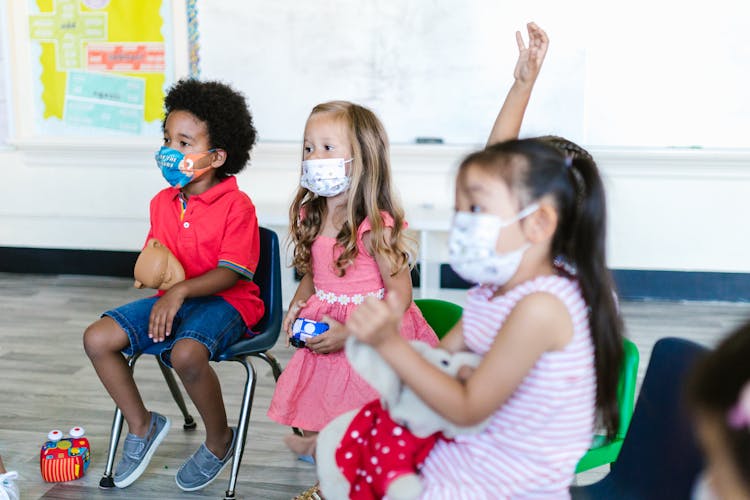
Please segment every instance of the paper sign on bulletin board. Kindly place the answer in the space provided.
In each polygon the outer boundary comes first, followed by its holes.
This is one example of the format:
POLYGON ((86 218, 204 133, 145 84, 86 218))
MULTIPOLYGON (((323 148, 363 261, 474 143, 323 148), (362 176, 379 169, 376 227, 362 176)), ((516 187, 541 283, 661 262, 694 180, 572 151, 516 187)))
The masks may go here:
POLYGON ((35 104, 35 130, 40 135, 122 135, 126 136, 159 134, 162 116, 164 89, 173 82, 172 10, 169 0, 30 0, 28 17, 35 104))

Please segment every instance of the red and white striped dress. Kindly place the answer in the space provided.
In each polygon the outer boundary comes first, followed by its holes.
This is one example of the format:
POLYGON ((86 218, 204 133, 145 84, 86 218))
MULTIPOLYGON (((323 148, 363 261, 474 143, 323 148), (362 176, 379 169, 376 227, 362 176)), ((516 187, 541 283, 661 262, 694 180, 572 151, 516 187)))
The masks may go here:
POLYGON ((578 461, 590 446, 594 430, 596 385, 593 348, 587 315, 587 307, 576 281, 557 276, 544 276, 521 284, 503 295, 492 299, 494 288, 478 287, 469 291, 463 318, 464 341, 470 350, 483 355, 489 350, 495 336, 514 307, 523 297, 536 292, 547 292, 559 298, 569 311, 574 327, 573 338, 563 350, 544 353, 513 394, 493 415, 487 428, 479 434, 458 437, 452 441, 440 441, 430 453, 422 470, 425 499, 540 498, 569 498, 568 488, 578 461))

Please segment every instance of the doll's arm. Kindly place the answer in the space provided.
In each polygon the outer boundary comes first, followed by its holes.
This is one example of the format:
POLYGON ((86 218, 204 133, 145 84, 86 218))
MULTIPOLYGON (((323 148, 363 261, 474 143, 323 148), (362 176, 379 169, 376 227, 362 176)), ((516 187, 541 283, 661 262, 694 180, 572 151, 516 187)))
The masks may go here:
POLYGON ((487 144, 488 146, 503 141, 517 138, 519 133, 524 114, 534 85, 545 57, 548 46, 548 37, 544 31, 532 22, 527 25, 529 40, 529 47, 525 46, 521 33, 517 31, 516 36, 519 52, 518 60, 514 70, 514 82, 508 93, 492 129, 487 144))

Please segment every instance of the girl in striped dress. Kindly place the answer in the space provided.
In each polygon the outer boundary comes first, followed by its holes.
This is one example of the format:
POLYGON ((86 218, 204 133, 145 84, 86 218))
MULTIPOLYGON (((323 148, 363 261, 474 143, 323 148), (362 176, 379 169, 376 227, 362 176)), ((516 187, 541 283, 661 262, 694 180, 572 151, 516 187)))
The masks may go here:
POLYGON ((478 285, 469 291, 462 320, 443 339, 440 346, 453 352, 467 350, 484 355, 480 366, 455 380, 428 363, 398 333, 400 312, 392 295, 384 301, 366 300, 350 317, 346 326, 353 335, 376 348, 407 385, 438 413, 459 425, 473 425, 490 417, 489 424, 481 433, 440 441, 431 451, 421 469, 424 499, 568 498, 576 464, 589 447, 597 423, 613 435, 617 425, 617 383, 623 355, 622 327, 615 303, 612 280, 605 262, 605 202, 603 186, 594 161, 584 150, 564 140, 547 138, 503 141, 466 157, 457 171, 456 212, 449 241, 450 264, 460 276, 478 285))

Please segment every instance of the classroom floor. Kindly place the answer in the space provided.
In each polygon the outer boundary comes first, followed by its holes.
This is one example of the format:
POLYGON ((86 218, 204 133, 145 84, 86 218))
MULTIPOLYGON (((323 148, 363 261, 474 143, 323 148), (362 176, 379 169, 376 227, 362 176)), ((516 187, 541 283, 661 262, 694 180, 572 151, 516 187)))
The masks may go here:
MULTIPOLYGON (((199 421, 197 431, 186 432, 181 429, 181 419, 154 359, 144 357, 136 365, 135 376, 148 407, 171 417, 173 427, 142 477, 126 490, 100 490, 98 485, 104 465, 114 407, 82 349, 81 336, 84 329, 106 309, 149 294, 132 288, 132 280, 100 277, 0 274, 0 415, 0 453, 7 467, 20 473, 19 483, 23 499, 100 499, 119 498, 164 499, 187 497, 223 497, 229 473, 228 469, 213 483, 200 492, 182 493, 174 484, 174 475, 181 464, 203 440, 203 428, 199 421), (44 483, 39 472, 39 450, 49 430, 56 428, 66 432, 76 424, 84 427, 92 448, 91 465, 83 479, 68 483, 44 483)), ((297 460, 284 447, 281 438, 291 430, 271 422, 265 415, 274 387, 270 369, 261 361, 253 361, 259 376, 248 437, 237 487, 238 498, 269 499, 289 499, 315 483, 314 466, 297 460)), ((711 346, 732 328, 750 317, 750 304, 627 302, 622 304, 628 335, 637 345, 641 354, 639 383, 643 376, 653 344, 664 335, 684 337, 711 346)), ((221 381, 230 422, 237 420, 245 370, 236 363, 214 364, 221 381)), ((577 482, 582 485, 595 480, 607 472, 602 468, 579 475, 577 482)), ((282 341, 272 350, 284 366, 291 354, 282 341)), ((439 296, 461 302, 462 292, 443 291, 439 296)))

